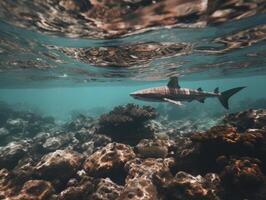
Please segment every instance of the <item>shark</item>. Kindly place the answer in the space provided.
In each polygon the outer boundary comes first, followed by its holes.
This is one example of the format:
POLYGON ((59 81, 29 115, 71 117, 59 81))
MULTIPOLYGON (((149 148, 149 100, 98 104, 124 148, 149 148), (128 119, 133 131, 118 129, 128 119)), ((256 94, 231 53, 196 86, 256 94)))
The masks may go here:
POLYGON ((218 98, 222 105, 225 109, 229 109, 229 105, 228 102, 229 98, 241 90, 245 88, 245 86, 243 87, 238 87, 227 90, 223 92, 219 92, 219 87, 215 88, 213 92, 203 91, 200 87, 197 89, 184 88, 180 87, 178 77, 171 77, 167 85, 166 86, 162 86, 144 89, 136 91, 130 94, 133 98, 146 101, 150 101, 157 102, 155 101, 164 102, 168 102, 177 105, 182 105, 181 101, 182 102, 190 102, 196 100, 200 102, 200 103, 204 103, 206 98, 209 98, 214 97, 218 98))

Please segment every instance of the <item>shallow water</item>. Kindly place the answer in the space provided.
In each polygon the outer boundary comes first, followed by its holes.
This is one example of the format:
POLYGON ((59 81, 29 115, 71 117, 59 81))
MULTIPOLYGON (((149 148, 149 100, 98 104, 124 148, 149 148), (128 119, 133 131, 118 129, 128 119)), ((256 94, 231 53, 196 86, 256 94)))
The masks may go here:
MULTIPOLYGON (((153 13, 156 3, 142 7, 137 3, 128 3, 129 9, 133 9, 133 13, 142 13, 146 9, 147 15, 161 16, 161 21, 153 22, 149 17, 142 21, 135 21, 122 13, 120 17, 110 16, 109 22, 102 16, 95 17, 95 23, 102 20, 105 24, 97 30, 97 25, 90 25, 89 31, 77 31, 86 29, 87 25, 80 23, 81 28, 75 20, 90 21, 92 13, 97 11, 90 10, 90 6, 81 2, 72 4, 67 1, 49 2, 29 1, 2 1, 0 27, 0 100, 5 101, 13 105, 17 104, 23 107, 37 110, 60 119, 66 119, 72 111, 87 111, 94 115, 104 112, 117 105, 132 102, 141 104, 146 103, 132 99, 127 95, 134 90, 152 86, 165 85, 169 77, 178 75, 182 86, 194 88, 202 87, 207 90, 212 91, 215 87, 219 87, 223 90, 239 86, 248 87, 232 98, 233 110, 240 101, 261 99, 265 98, 265 42, 266 31, 265 26, 266 16, 264 12, 264 1, 252 2, 241 5, 232 3, 216 4, 209 16, 204 18, 205 1, 200 2, 202 7, 194 9, 192 0, 188 6, 192 9, 185 12, 181 22, 179 18, 171 22, 166 20, 166 15, 153 13), (116 26, 110 27, 112 20, 116 23, 124 23, 125 27, 116 26), (136 29, 127 29, 126 26, 133 23, 136 29), (195 14, 194 18, 190 17, 190 12, 195 14), (81 19, 79 15, 90 17, 81 19), (233 9, 227 14, 229 8, 233 9)), ((195 106, 222 112, 222 108, 214 103, 212 99, 203 104, 194 102, 195 106)), ((169 0, 170 5, 174 6, 178 9, 181 4, 169 0)), ((121 2, 116 4, 122 11, 125 7, 121 2)), ((163 2, 157 2, 160 7, 163 2)), ((191 107, 190 103, 184 106, 191 107)))
MULTIPOLYGON (((175 200, 199 199, 210 200, 241 200, 246 199, 265 200, 266 188, 266 88, 266 0, 54 0, 0 0, 0 199, 80 200, 84 199, 111 200, 143 199, 148 200, 160 199, 175 200), (178 77, 181 92, 189 93, 184 88, 194 89, 189 94, 202 89, 217 96, 232 88, 246 87, 229 98, 229 110, 225 108, 217 98, 198 99, 177 105, 167 99, 159 102, 139 100, 128 95, 137 90, 166 85, 171 77, 178 77)), ((165 88, 171 91, 172 87, 165 88)))

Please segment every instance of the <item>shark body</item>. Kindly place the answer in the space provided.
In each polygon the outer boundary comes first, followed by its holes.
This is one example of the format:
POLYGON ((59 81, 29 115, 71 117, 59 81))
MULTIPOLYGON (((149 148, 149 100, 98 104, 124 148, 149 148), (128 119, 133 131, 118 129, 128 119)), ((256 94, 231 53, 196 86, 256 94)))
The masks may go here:
POLYGON ((228 99, 233 95, 244 88, 246 87, 239 87, 228 90, 220 93, 218 88, 215 89, 214 92, 210 92, 204 91, 200 88, 197 89, 181 88, 179 84, 178 79, 177 77, 172 77, 169 81, 167 85, 168 86, 164 86, 149 88, 137 91, 130 94, 130 96, 135 97, 133 98, 138 99, 146 101, 154 101, 167 102, 172 103, 178 105, 182 105, 181 101, 182 102, 185 101, 190 102, 194 100, 196 100, 202 103, 204 103, 205 99, 208 98, 213 97, 217 97, 220 101, 223 106, 227 109, 229 108, 228 103, 228 99))

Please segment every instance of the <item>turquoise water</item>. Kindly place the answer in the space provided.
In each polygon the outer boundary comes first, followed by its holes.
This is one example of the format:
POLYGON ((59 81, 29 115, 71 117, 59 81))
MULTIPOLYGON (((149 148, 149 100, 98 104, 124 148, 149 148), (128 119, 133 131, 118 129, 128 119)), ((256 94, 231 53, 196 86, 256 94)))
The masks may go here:
POLYGON ((0 199, 79 200, 198 200, 266 200, 266 0, 59 0, 0 0, 0 199), (226 104, 229 97, 229 110, 226 104))
MULTIPOLYGON (((61 18, 56 9, 62 9, 56 6, 54 11, 60 18, 48 18, 54 15, 41 7, 45 5, 37 0, 27 4, 27 1, 15 2, 3 1, 0 18, 0 100, 20 108, 37 110, 46 115, 50 115, 62 120, 69 119, 71 112, 85 112, 92 116, 96 116, 118 105, 130 102, 143 105, 160 106, 160 103, 143 102, 132 99, 129 95, 130 92, 140 89, 154 86, 165 85, 171 76, 180 76, 180 85, 194 89, 201 87, 205 90, 210 91, 219 86, 221 91, 232 87, 247 86, 247 88, 230 99, 231 110, 238 110, 250 106, 240 105, 242 101, 253 101, 266 98, 265 85, 266 85, 265 28, 266 16, 262 7, 251 14, 246 10, 247 17, 242 16, 244 10, 237 10, 233 18, 215 18, 203 25, 196 25, 197 19, 191 21, 187 20, 182 26, 177 23, 177 27, 165 26, 145 27, 141 33, 135 32, 114 36, 110 39, 107 33, 106 38, 101 35, 78 32, 78 28, 71 28, 71 22, 67 25, 62 22, 68 18, 61 18), (149 41, 156 45, 158 53, 154 50, 146 50, 138 55, 138 48, 133 46, 142 43, 147 48, 149 41), (116 54, 109 56, 108 51, 101 50, 102 47, 113 48, 116 54), (102 52, 103 56, 98 54, 94 56, 87 50, 92 48, 96 48, 96 51, 102 52), (182 46, 175 48, 167 45, 171 44, 182 46), (223 23, 217 23, 214 19, 219 20, 223 19, 223 23), (36 9, 35 13, 31 13, 31 9, 36 9), (135 57, 143 54, 142 58, 135 57)), ((184 107, 201 107, 205 109, 209 109, 223 113, 228 112, 221 107, 216 99, 208 99, 204 105, 197 102, 185 103, 184 107)), ((65 16, 71 18, 73 13, 63 12, 65 16)), ((60 5, 67 9, 65 4, 60 5)))
MULTIPOLYGON (((91 86, 75 87, 63 87, 39 88, 1 89, 1 100, 21 109, 26 108, 49 116, 53 116, 59 120, 66 120, 70 118, 72 112, 78 112, 87 114, 91 116, 97 116, 111 110, 114 106, 123 105, 129 103, 134 103, 142 105, 150 105, 156 107, 170 103, 148 102, 144 102, 136 100, 129 96, 130 93, 140 89, 164 85, 166 85, 167 81, 146 82, 142 81, 132 82, 128 83, 125 81, 120 83, 99 83, 91 86)), ((265 76, 254 76, 250 77, 246 77, 231 79, 205 80, 195 81, 182 81, 182 77, 179 84, 183 87, 196 89, 200 87, 207 91, 213 91, 214 88, 219 87, 221 91, 240 86, 248 86, 244 90, 232 97, 229 104, 231 109, 229 111, 223 108, 219 101, 215 98, 206 100, 205 105, 198 102, 185 103, 180 107, 187 109, 198 107, 200 108, 199 112, 205 112, 210 109, 212 114, 219 112, 223 114, 234 111, 238 111, 254 107, 257 108, 258 106, 255 101, 262 99, 264 100, 261 106, 265 106, 265 97, 266 99, 265 87, 266 81, 265 76)), ((178 106, 173 105, 175 108, 178 116, 178 106)))

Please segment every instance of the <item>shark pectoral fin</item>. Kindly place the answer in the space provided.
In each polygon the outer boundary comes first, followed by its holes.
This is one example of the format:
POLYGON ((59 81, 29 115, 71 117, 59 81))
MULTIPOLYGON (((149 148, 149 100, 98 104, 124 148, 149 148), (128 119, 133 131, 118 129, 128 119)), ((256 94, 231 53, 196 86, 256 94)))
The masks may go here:
POLYGON ((165 98, 162 100, 169 102, 169 103, 173 103, 173 104, 181 106, 183 104, 179 101, 177 101, 166 98, 165 98))

